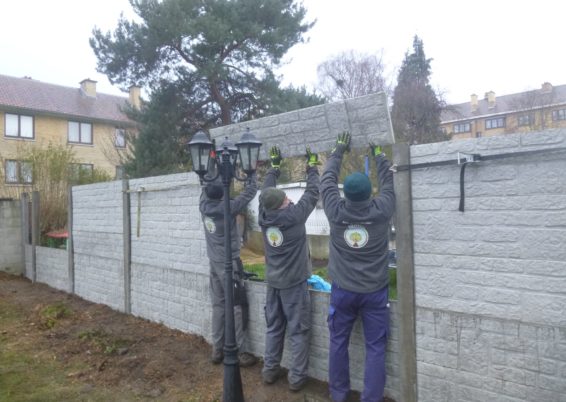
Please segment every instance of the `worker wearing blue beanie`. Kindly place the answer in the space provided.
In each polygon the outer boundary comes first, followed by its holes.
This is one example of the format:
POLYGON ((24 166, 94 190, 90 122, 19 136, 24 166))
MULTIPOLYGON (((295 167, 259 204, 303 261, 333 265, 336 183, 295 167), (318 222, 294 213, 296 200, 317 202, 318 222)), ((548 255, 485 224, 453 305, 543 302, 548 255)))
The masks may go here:
POLYGON ((345 199, 340 196, 338 181, 343 155, 350 147, 350 133, 344 133, 338 136, 336 146, 327 161, 321 180, 320 191, 324 209, 330 225, 329 259, 328 268, 332 283, 328 317, 328 325, 330 333, 329 362, 329 385, 332 401, 347 401, 350 387, 348 348, 352 327, 358 316, 362 318, 366 353, 364 375, 364 385, 361 401, 382 401, 386 377, 385 370, 385 359, 389 325, 388 288, 389 277, 388 266, 388 236, 389 222, 394 212, 395 202, 391 164, 381 151, 381 147, 369 145, 377 167, 380 195, 371 198, 372 185, 368 177, 358 172, 346 177, 343 188, 345 199))
POLYGON ((346 198, 352 201, 363 201, 369 199, 371 194, 372 188, 371 183, 369 179, 366 175, 359 172, 356 172, 346 177, 343 188, 344 194, 346 198))

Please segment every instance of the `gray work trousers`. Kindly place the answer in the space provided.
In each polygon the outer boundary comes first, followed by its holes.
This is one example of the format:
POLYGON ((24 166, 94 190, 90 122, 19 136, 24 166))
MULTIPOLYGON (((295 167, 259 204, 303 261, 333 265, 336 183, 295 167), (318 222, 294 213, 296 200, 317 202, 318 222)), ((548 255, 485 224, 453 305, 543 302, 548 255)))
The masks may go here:
POLYGON ((264 366, 262 372, 265 377, 279 370, 283 352, 286 328, 288 331, 291 356, 291 366, 288 373, 288 384, 296 384, 306 379, 307 375, 308 365, 311 319, 311 302, 306 280, 297 285, 287 289, 277 289, 267 286, 266 303, 265 307, 266 327, 264 366))
MULTIPOLYGON (((222 263, 210 261, 210 289, 212 308, 212 345, 215 350, 222 350, 224 346, 225 310, 225 262, 222 263)), ((236 343, 240 353, 245 352, 244 347, 244 336, 242 307, 239 305, 234 305, 234 312, 236 343)), ((238 265, 236 261, 233 261, 233 272, 238 272, 238 265)), ((242 281, 241 285, 244 286, 242 279, 234 274, 234 280, 242 281)))

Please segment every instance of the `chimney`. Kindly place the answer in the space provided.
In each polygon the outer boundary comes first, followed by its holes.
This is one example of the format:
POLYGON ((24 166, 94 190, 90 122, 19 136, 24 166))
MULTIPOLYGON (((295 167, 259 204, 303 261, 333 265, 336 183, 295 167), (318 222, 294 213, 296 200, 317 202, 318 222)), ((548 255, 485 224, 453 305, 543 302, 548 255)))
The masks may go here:
POLYGON ((87 96, 90 97, 96 97, 96 85, 97 81, 92 80, 88 78, 80 82, 82 92, 87 96))
POLYGON ((496 98, 495 93, 496 92, 490 91, 486 93, 486 97, 488 102, 488 108, 490 109, 495 108, 496 104, 496 98))
POLYGON ((551 93, 553 89, 553 88, 552 84, 548 82, 544 82, 542 85, 541 90, 543 93, 551 93))
POLYGON ((139 86, 132 85, 129 89, 129 101, 133 108, 140 110, 141 106, 141 96, 140 98, 141 89, 139 86))
POLYGON ((473 113, 477 112, 478 108, 478 97, 476 94, 472 94, 471 97, 471 112, 473 113))

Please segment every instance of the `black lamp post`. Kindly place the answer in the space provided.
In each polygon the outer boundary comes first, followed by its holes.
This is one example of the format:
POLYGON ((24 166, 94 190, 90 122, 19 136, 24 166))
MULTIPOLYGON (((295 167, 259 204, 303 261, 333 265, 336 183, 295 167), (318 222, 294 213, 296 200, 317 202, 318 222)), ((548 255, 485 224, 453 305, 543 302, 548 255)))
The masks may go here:
POLYGON ((218 177, 222 177, 224 206, 225 262, 225 308, 224 379, 223 402, 237 402, 244 401, 238 356, 238 348, 236 343, 234 315, 234 294, 230 289, 234 289, 231 241, 231 220, 229 190, 233 178, 242 181, 247 180, 256 170, 260 148, 262 144, 247 128, 237 145, 227 139, 218 149, 213 150, 213 144, 204 132, 200 131, 196 133, 188 144, 194 170, 199 176, 201 183, 215 181, 218 177), (237 167, 238 155, 240 160, 240 169, 246 173, 247 177, 240 177, 237 173, 237 167), (212 177, 206 176, 212 166, 216 167, 217 173, 212 177))

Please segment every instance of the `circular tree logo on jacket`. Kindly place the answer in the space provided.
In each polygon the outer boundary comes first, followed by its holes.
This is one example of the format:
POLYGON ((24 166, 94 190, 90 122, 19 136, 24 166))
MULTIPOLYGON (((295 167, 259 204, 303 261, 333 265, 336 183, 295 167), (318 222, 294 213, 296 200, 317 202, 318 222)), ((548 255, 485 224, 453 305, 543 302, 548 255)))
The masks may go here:
POLYGON ((215 233, 216 231, 216 227, 215 223, 213 219, 209 217, 205 217, 204 220, 204 225, 207 231, 208 229, 209 233, 215 233))
POLYGON ((368 233, 365 227, 360 225, 351 225, 344 231, 344 238, 349 247, 357 249, 363 247, 367 244, 369 237, 368 233))
POLYGON ((266 237, 270 245, 274 247, 279 247, 282 243, 284 239, 282 232, 276 227, 269 227, 266 231, 266 237))

